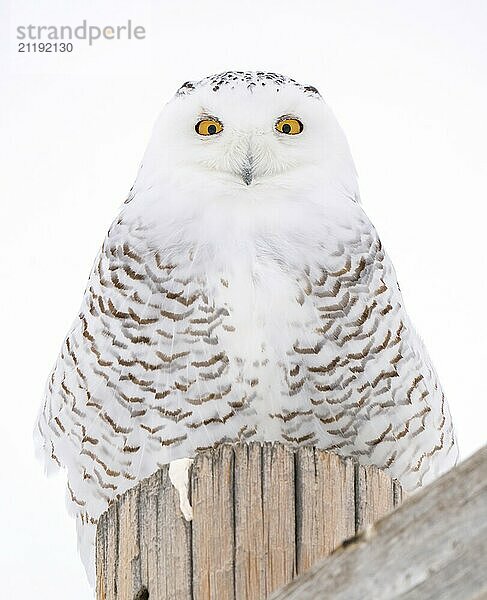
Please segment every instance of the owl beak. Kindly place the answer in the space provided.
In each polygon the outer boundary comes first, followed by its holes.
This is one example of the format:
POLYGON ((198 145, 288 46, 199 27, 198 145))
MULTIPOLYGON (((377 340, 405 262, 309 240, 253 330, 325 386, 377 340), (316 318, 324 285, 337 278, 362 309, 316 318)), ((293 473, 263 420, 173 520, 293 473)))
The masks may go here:
POLYGON ((243 169, 241 173, 242 178, 245 184, 248 185, 252 182, 253 176, 252 170, 248 169, 243 169))
POLYGON ((252 155, 248 154, 246 158, 246 161, 241 170, 241 176, 244 182, 247 186, 251 183, 253 179, 254 167, 254 163, 252 155))

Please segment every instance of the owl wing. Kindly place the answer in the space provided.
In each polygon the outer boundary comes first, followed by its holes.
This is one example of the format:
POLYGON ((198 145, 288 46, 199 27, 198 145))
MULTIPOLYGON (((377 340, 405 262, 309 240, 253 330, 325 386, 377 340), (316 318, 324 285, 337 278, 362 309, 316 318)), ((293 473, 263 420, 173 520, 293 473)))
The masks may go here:
POLYGON ((449 410, 435 370, 423 344, 417 335, 406 312, 392 263, 385 253, 378 235, 358 205, 353 216, 340 231, 334 233, 334 248, 321 255, 327 257, 307 269, 300 281, 301 290, 298 300, 310 315, 306 326, 296 332, 296 340, 285 372, 290 398, 281 416, 286 439, 295 443, 311 443, 357 459, 360 463, 374 464, 388 471, 410 491, 430 481, 455 464, 458 453, 449 410))
POLYGON ((173 262, 170 247, 164 257, 150 245, 147 227, 141 224, 126 223, 121 217, 112 225, 91 273, 79 314, 68 334, 47 384, 45 396, 36 427, 37 443, 48 465, 67 469, 69 507, 77 517, 82 553, 88 570, 92 569, 92 543, 96 521, 112 499, 171 460, 192 455, 194 451, 230 439, 246 438, 246 427, 237 424, 236 415, 248 409, 249 398, 238 392, 240 375, 238 365, 230 364, 221 341, 234 333, 228 310, 214 304, 206 282, 191 273, 192 256, 189 248, 186 261, 173 262))

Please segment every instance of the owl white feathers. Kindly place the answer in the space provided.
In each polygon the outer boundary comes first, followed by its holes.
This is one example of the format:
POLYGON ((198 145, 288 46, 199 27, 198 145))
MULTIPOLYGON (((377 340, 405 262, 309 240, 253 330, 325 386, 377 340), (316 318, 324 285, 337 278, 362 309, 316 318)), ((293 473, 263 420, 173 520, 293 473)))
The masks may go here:
POLYGON ((386 470, 410 491, 429 482, 456 463, 457 447, 447 404, 432 364, 407 315, 392 265, 360 204, 356 176, 345 137, 318 90, 273 73, 229 72, 184 85, 160 113, 134 187, 109 231, 92 270, 78 317, 69 331, 49 380, 36 431, 47 461, 67 469, 69 503, 76 517, 81 550, 88 573, 93 574, 93 542, 97 519, 113 498, 172 460, 193 456, 198 449, 238 440, 279 441, 294 445, 311 444, 386 470))

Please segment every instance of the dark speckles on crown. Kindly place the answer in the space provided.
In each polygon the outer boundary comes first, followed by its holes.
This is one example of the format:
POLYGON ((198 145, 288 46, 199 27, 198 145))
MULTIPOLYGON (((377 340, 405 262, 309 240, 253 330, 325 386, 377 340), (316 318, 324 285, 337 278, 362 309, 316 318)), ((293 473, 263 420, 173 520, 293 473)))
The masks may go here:
POLYGON ((318 89, 313 86, 305 86, 304 89, 304 91, 309 92, 315 94, 319 94, 318 89))
POLYGON ((178 93, 187 93, 187 92, 192 90, 195 86, 193 82, 187 81, 179 88, 178 93))
POLYGON ((183 96, 188 94, 200 87, 209 86, 213 92, 217 92, 223 87, 229 87, 233 89, 238 86, 244 86, 250 91, 254 90, 259 83, 262 86, 269 84, 274 86, 278 93, 282 85, 292 85, 300 89, 307 95, 311 97, 321 98, 317 89, 313 86, 308 85, 306 86, 300 84, 291 78, 276 73, 259 71, 254 72, 250 71, 226 71, 226 72, 210 76, 197 82, 187 82, 182 85, 177 92, 175 96, 183 96))

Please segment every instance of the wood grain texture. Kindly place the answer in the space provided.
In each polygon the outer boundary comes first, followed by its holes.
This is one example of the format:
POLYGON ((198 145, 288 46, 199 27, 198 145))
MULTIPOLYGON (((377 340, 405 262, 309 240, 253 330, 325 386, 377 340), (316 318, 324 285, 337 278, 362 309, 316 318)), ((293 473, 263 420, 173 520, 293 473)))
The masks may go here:
POLYGON ((234 592, 234 554, 235 550, 233 525, 234 521, 234 511, 233 452, 230 446, 221 446, 215 452, 202 454, 194 464, 192 472, 191 493, 194 516, 192 525, 193 537, 193 590, 195 598, 225 598, 234 592))
MULTIPOLYGON (((395 512, 360 533, 325 560, 316 564, 306 573, 272 596, 272 600, 309 600, 317 598, 332 598, 336 600, 391 600, 396 599, 413 600, 479 600, 487 598, 487 446, 469 459, 420 492, 414 495, 395 512)), ((374 516, 373 507, 363 510, 364 522, 374 516)), ((372 496, 377 497, 374 487, 381 477, 373 474, 372 496)), ((367 473, 360 478, 366 485, 369 478, 367 473)), ((367 491, 360 498, 371 496, 367 491)))
POLYGON ((354 464, 349 460, 344 460, 337 455, 320 452, 311 447, 305 447, 298 450, 296 455, 297 541, 297 573, 303 573, 320 558, 329 554, 344 540, 354 535, 355 527, 354 464))
POLYGON ((377 468, 373 466, 365 467, 361 465, 355 465, 355 487, 356 527, 357 531, 376 521, 392 510, 395 505, 395 499, 394 484, 388 476, 377 468))
POLYGON ((167 465, 118 499, 99 520, 97 535, 97 598, 103 600, 261 600, 291 581, 356 533, 357 529, 392 510, 401 498, 400 486, 375 468, 359 468, 350 460, 310 447, 295 450, 281 445, 254 443, 222 446, 197 455, 190 474, 190 495, 194 516, 190 524, 180 514, 178 493, 170 483, 167 465))

